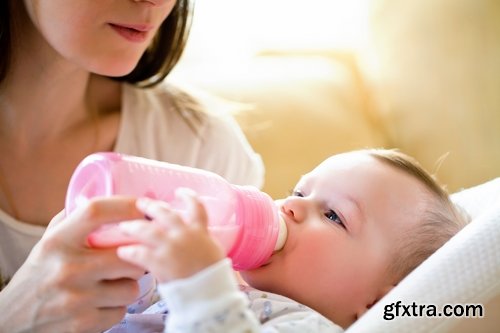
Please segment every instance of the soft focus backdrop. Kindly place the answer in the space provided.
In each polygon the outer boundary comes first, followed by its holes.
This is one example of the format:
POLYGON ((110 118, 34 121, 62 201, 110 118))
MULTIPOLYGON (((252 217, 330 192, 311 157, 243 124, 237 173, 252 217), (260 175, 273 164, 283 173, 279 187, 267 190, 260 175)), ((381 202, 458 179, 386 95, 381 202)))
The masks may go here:
POLYGON ((171 79, 188 87, 201 90, 235 103, 231 104, 252 145, 262 156, 267 168, 265 190, 276 198, 286 195, 300 176, 329 155, 351 149, 367 147, 395 147, 415 157, 453 191, 480 183, 500 175, 500 0, 312 0, 306 1, 284 0, 198 0, 192 34, 186 53, 171 79))

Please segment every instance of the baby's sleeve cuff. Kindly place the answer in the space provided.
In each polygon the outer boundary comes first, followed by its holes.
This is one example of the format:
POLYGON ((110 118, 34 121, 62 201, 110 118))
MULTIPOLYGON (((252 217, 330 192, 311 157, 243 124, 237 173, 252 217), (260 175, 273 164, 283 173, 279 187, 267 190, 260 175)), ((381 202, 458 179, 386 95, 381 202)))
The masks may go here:
POLYGON ((168 283, 163 283, 158 285, 158 290, 164 301, 167 303, 170 313, 180 313, 187 310, 192 315, 194 311, 205 311, 212 312, 214 303, 218 303, 228 297, 231 299, 236 295, 240 296, 238 285, 229 259, 225 258, 190 277, 176 280, 168 283))

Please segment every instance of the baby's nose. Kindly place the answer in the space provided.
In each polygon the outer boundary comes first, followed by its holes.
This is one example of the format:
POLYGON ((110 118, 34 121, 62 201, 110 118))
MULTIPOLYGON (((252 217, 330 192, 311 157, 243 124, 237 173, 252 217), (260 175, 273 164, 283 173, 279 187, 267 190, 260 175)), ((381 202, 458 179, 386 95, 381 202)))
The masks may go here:
POLYGON ((296 222, 302 222, 306 215, 306 207, 307 203, 305 198, 296 196, 291 196, 283 200, 282 205, 282 209, 283 213, 296 222))

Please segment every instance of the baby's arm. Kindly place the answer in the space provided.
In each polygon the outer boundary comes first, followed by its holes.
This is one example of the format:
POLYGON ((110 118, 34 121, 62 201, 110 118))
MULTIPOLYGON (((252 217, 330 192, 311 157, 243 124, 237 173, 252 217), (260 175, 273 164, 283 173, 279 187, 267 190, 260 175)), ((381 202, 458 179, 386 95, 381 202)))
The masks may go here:
POLYGON ((168 283, 159 285, 158 290, 170 309, 165 331, 171 333, 206 333, 210 332, 229 333, 258 333, 336 333, 343 332, 341 328, 314 311, 290 299, 276 295, 248 288, 243 292, 238 288, 229 260, 225 259, 186 279, 182 279, 168 283))
POLYGON ((216 324, 219 332, 258 332, 260 324, 248 307, 248 298, 240 291, 229 259, 224 259, 225 255, 221 247, 210 235, 207 228, 207 217, 203 206, 193 194, 183 192, 180 196, 187 203, 188 213, 184 221, 179 214, 170 208, 167 203, 148 199, 139 199, 136 206, 153 221, 143 220, 122 222, 119 227, 122 232, 133 237, 137 243, 118 248, 118 255, 123 259, 133 263, 151 272, 159 280, 158 290, 165 301, 169 310, 166 332, 202 332, 216 324))
POLYGON ((158 291, 167 304, 169 311, 165 332, 179 333, 230 332, 260 332, 260 323, 248 306, 248 299, 245 294, 239 291, 234 274, 232 272, 231 264, 229 259, 225 259, 186 279, 182 279, 159 285, 158 291))
POLYGON ((225 255, 221 247, 210 235, 207 228, 207 219, 206 212, 200 201, 196 199, 194 195, 186 191, 178 191, 178 194, 188 205, 186 221, 165 202, 143 198, 137 200, 137 208, 153 221, 142 220, 122 222, 119 227, 122 232, 133 237, 137 243, 130 245, 119 247, 118 252, 119 257, 140 266, 149 271, 162 283, 188 277, 223 259, 225 255))
MULTIPOLYGON (((118 255, 123 259, 136 264, 151 272, 159 281, 158 289, 169 310, 165 332, 173 333, 182 332, 188 333, 219 332, 265 332, 269 333, 286 332, 327 332, 332 333, 343 332, 340 328, 313 311, 290 300, 282 298, 269 304, 278 304, 281 310, 273 314, 261 322, 262 313, 254 312, 245 293, 240 291, 229 259, 223 259, 225 255, 218 243, 208 234, 206 214, 202 205, 194 196, 187 194, 183 196, 188 205, 190 213, 185 221, 165 203, 147 199, 138 201, 137 207, 155 222, 144 221, 126 222, 119 225, 123 231, 137 239, 139 243, 119 248, 118 255)), ((268 299, 266 295, 264 302, 268 313, 268 299)))

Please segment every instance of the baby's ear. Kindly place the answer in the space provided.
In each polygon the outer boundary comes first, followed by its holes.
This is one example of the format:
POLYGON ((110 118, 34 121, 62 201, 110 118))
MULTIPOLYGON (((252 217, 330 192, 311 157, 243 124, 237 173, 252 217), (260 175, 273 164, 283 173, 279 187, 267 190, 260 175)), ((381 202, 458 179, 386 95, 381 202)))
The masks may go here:
POLYGON ((356 314, 358 319, 360 317, 374 305, 383 297, 393 289, 396 285, 389 284, 381 288, 376 296, 370 299, 366 305, 358 310, 356 314))

